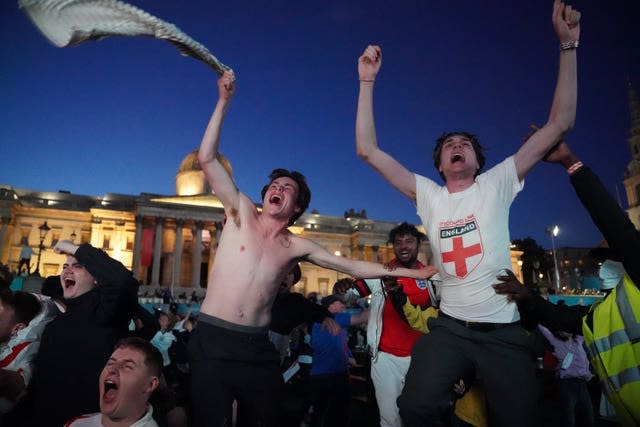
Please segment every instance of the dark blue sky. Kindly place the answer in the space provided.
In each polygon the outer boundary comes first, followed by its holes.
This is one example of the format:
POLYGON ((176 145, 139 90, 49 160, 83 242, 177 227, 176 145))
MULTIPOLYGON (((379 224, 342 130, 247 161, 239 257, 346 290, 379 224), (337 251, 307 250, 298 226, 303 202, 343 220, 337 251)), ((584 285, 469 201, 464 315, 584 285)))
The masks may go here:
MULTIPOLYGON (((556 77, 557 43, 551 24, 552 1, 521 2, 456 0, 448 1, 236 1, 232 2, 148 0, 131 3, 175 25, 206 46, 237 73, 238 89, 224 125, 221 149, 231 160, 237 185, 256 201, 269 172, 276 167, 296 168, 307 176, 313 193, 310 209, 338 217, 350 208, 366 210, 371 219, 418 222, 414 206, 355 156, 354 125, 358 83, 355 61, 368 43, 382 45, 384 65, 376 83, 375 106, 380 145, 411 169, 439 181, 431 160, 433 142, 443 130, 468 130, 477 133, 487 150, 488 167, 516 151, 531 122, 541 124, 546 120, 556 77)), ((112 38, 63 49, 52 46, 35 28, 12 0, 0 2, 0 101, 2 106, 0 182, 21 188, 99 195, 109 192, 174 194, 178 164, 189 151, 196 149, 217 97, 216 74, 203 63, 180 56, 170 44, 148 38, 112 38)), ((624 168, 630 159, 627 84, 629 78, 640 93, 640 13, 636 0, 574 2, 583 11, 581 44, 579 50, 579 98, 576 125, 568 139, 576 152, 598 172, 612 192, 618 190, 625 207, 627 202, 622 183, 624 168)), ((533 237, 545 247, 551 246, 545 227, 557 223, 562 230, 556 241, 561 246, 595 246, 601 238, 572 191, 565 173, 559 167, 541 164, 530 174, 511 211, 511 238, 533 237)))

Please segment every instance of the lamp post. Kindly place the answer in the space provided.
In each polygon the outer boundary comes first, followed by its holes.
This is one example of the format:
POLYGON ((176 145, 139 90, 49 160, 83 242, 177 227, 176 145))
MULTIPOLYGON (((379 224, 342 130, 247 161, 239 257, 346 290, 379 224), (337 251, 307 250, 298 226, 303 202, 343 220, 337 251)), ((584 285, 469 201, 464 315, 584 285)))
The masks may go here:
POLYGON ((550 234, 551 238, 552 246, 552 250, 554 261, 554 271, 555 279, 556 291, 560 291, 560 279, 558 266, 556 250, 555 245, 555 238, 558 234, 560 230, 559 230, 559 226, 555 225, 546 229, 546 231, 550 234))
POLYGON ((47 221, 45 221, 42 225, 38 227, 40 240, 39 247, 38 257, 36 269, 33 274, 33 275, 38 276, 40 276, 39 269, 41 258, 42 251, 43 251, 45 247, 43 243, 47 233, 50 229, 51 228, 47 225, 47 221))

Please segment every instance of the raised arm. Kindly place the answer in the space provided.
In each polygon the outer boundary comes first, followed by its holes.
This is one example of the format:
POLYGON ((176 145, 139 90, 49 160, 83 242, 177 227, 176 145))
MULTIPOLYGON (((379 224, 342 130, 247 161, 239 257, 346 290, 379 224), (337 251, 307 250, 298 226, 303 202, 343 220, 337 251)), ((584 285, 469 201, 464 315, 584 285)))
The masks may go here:
POLYGON ((414 174, 407 169, 387 153, 378 148, 373 111, 373 89, 376 77, 382 62, 382 54, 379 46, 369 45, 358 60, 358 68, 360 83, 356 122, 356 148, 358 156, 370 165, 388 181, 395 188, 415 202, 416 184, 414 174))
POLYGON ((577 65, 576 52, 580 35, 580 12, 558 0, 554 0, 552 19, 554 28, 560 44, 558 76, 550 112, 547 123, 521 146, 514 158, 517 172, 519 179, 523 179, 535 165, 573 126, 576 112, 577 94, 577 65))
POLYGON ((297 238, 296 243, 303 252, 302 258, 319 266, 339 271, 350 275, 356 278, 374 278, 386 276, 402 277, 406 277, 426 280, 438 271, 432 266, 427 266, 422 269, 410 269, 402 267, 389 270, 382 264, 364 261, 353 260, 343 257, 334 255, 330 253, 321 246, 310 240, 301 238, 297 238))
POLYGON ((640 235, 626 213, 619 205, 603 184, 597 175, 581 162, 577 156, 571 152, 566 142, 562 141, 545 157, 545 161, 558 164, 564 167, 570 175, 570 180, 578 197, 607 242, 610 248, 614 250, 620 258, 627 272, 637 286, 640 286, 640 235))
POLYGON ((224 166, 220 157, 219 147, 221 128, 229 105, 235 90, 235 77, 232 71, 225 71, 217 83, 219 94, 218 100, 202 139, 198 155, 198 160, 209 184, 223 205, 228 217, 232 217, 238 210, 240 194, 229 172, 224 166))

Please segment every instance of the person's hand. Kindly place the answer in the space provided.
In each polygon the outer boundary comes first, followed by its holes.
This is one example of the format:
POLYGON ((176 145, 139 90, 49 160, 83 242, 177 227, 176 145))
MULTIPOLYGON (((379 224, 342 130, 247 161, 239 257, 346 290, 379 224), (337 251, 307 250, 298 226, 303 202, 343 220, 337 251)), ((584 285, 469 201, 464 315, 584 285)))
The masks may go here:
POLYGON ((514 273, 511 270, 505 269, 505 275, 497 276, 497 278, 500 282, 492 286, 497 294, 506 295, 509 301, 519 302, 532 297, 531 291, 518 280, 514 273))
POLYGON ((545 156, 543 159, 546 162, 556 164, 560 164, 566 167, 569 166, 577 161, 577 159, 570 150, 568 146, 565 141, 561 141, 553 147, 545 156))
MULTIPOLYGON (((546 163, 559 164, 567 168, 579 160, 570 150, 568 144, 563 140, 562 140, 553 146, 543 158, 546 163)), ((540 129, 536 124, 530 124, 530 132, 521 139, 525 142, 535 133, 540 129)))
POLYGON ((369 45, 358 59, 358 67, 359 79, 362 81, 374 81, 382 63, 382 55, 381 48, 376 45, 369 45))
POLYGON ((398 288, 401 287, 398 283, 396 277, 389 276, 385 276, 381 278, 381 280, 383 289, 387 292, 393 291, 398 288))
POLYGON ((75 244, 69 240, 59 240, 56 244, 53 249, 55 253, 60 254, 70 255, 74 255, 77 250, 79 246, 75 244))
POLYGON ((580 20, 581 14, 579 11, 559 0, 555 0, 553 7, 552 20, 555 31, 559 41, 561 43, 565 42, 578 41, 580 37, 580 20))
POLYGON ((459 381, 459 382, 453 384, 453 388, 454 392, 460 396, 464 395, 464 394, 466 391, 466 386, 464 381, 461 377, 459 381))
POLYGON ((338 335, 341 329, 340 325, 332 318, 330 317, 326 317, 321 323, 321 329, 330 333, 331 335, 336 336, 338 335))
POLYGON ((231 70, 226 70, 223 74, 218 80, 217 84, 218 88, 219 94, 220 99, 227 101, 231 99, 235 91, 235 73, 231 70))

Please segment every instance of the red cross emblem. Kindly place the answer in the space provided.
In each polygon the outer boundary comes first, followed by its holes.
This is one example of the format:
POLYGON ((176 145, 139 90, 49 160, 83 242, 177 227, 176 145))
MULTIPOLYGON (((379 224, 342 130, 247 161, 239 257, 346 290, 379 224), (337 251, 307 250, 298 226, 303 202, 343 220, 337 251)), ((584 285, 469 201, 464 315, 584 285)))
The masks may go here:
POLYGON ((465 277, 468 273, 466 259, 482 253, 482 248, 479 242, 468 247, 464 247, 463 238, 459 236, 453 238, 453 251, 442 253, 442 259, 443 263, 453 262, 455 266, 455 272, 457 277, 465 277))
POLYGON ((464 278, 478 266, 483 257, 482 239, 475 220, 472 216, 463 221, 457 221, 453 224, 442 224, 440 231, 440 240, 441 258, 445 272, 460 278, 464 278))

